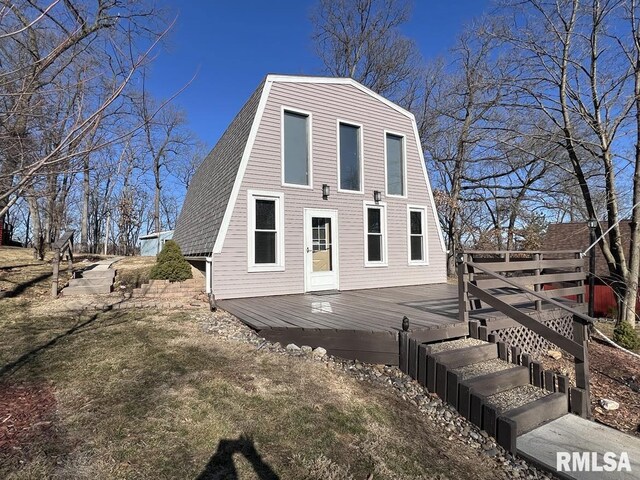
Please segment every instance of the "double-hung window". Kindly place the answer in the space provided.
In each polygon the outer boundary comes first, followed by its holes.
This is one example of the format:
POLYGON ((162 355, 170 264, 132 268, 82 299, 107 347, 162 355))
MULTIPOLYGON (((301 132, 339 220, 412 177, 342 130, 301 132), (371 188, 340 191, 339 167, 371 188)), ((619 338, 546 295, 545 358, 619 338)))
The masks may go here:
POLYGON ((362 153, 362 127, 356 124, 346 123, 338 121, 338 166, 339 190, 348 192, 363 193, 363 176, 362 153))
POLYGON ((248 267, 251 272, 284 270, 284 215, 283 194, 275 192, 248 191, 248 267))
POLYGON ((309 113, 282 108, 282 181, 283 185, 302 187, 312 187, 311 149, 311 117, 309 113))
POLYGON ((385 132, 385 161, 386 191, 387 195, 405 197, 406 195, 406 170, 405 147, 405 139, 403 136, 387 132, 385 132))
POLYGON ((426 229, 426 209, 422 207, 407 206, 408 259, 409 265, 424 265, 428 264, 428 259, 426 229))
POLYGON ((386 214, 386 206, 383 204, 372 204, 365 202, 364 207, 365 241, 365 266, 387 266, 387 247, 386 214))

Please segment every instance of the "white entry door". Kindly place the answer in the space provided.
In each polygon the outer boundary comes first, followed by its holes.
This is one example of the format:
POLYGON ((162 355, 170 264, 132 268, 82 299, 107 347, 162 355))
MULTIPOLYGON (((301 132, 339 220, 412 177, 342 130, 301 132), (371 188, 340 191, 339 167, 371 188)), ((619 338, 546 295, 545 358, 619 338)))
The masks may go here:
POLYGON ((305 291, 335 290, 339 289, 338 276, 338 237, 337 210, 328 210, 305 209, 305 224, 304 228, 305 242, 305 291))

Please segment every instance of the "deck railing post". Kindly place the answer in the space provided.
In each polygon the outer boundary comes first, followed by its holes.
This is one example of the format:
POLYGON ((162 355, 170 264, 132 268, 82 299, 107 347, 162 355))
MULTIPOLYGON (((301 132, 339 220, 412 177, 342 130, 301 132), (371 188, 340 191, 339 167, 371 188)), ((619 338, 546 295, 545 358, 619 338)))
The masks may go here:
POLYGON ((457 258, 458 268, 458 288, 459 320, 462 322, 468 322, 469 318, 468 280, 467 265, 466 267, 467 259, 467 254, 463 253, 460 253, 457 258))
MULTIPOLYGON (((540 267, 540 262, 542 259, 542 253, 538 252, 534 254, 534 259, 538 267, 534 272, 536 278, 540 276, 542 271, 540 267)), ((535 299, 535 310, 538 311, 542 310, 542 301, 539 299, 535 299)), ((534 291, 540 292, 542 286, 539 280, 536 280, 536 283, 534 285, 534 291)))
POLYGON ((590 401, 590 387, 588 349, 587 340, 588 336, 587 326, 578 318, 574 316, 573 325, 574 341, 582 346, 582 359, 574 356, 576 381, 576 387, 583 390, 585 392, 586 400, 586 406, 584 414, 587 418, 591 418, 590 401))
MULTIPOLYGON (((584 280, 578 280, 578 285, 582 287, 582 293, 577 295, 576 298, 577 303, 584 303, 584 296, 585 298, 584 289, 584 280)), ((584 266, 580 266, 576 268, 576 271, 582 273, 584 272, 584 266)), ((583 255, 579 252, 575 254, 575 258, 577 259, 581 259, 583 255)))

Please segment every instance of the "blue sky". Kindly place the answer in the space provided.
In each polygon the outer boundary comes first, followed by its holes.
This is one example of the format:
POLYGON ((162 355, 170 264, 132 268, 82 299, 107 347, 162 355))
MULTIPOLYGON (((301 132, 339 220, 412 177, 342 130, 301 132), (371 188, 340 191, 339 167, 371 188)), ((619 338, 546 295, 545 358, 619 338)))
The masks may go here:
MULTIPOLYGON (((179 90, 196 74, 194 81, 176 100, 177 104, 187 112, 190 127, 207 146, 212 146, 266 73, 322 74, 322 65, 315 55, 311 38, 312 29, 309 14, 316 0, 187 0, 172 2, 167 1, 167 6, 179 16, 169 41, 168 50, 160 53, 153 64, 149 87, 156 97, 165 98, 179 90)), ((466 23, 490 9, 489 0, 415 0, 412 18, 403 30, 406 35, 416 41, 423 56, 427 59, 446 54, 466 23)))

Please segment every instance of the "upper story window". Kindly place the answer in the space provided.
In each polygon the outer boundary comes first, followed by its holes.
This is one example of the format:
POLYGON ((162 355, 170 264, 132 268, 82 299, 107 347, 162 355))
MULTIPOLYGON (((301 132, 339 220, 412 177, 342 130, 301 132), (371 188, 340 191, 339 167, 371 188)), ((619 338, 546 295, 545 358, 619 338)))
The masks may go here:
POLYGON ((396 196, 406 196, 406 167, 404 137, 402 136, 386 132, 385 135, 385 155, 386 191, 387 195, 396 196))
POLYGON ((365 202, 364 206, 365 222, 365 266, 387 266, 387 240, 386 217, 386 206, 383 204, 373 204, 365 202))
POLYGON ((284 218, 283 193, 268 192, 248 191, 248 264, 250 272, 284 270, 284 218))
POLYGON ((361 193, 363 192, 363 176, 362 153, 362 127, 358 125, 342 122, 338 122, 338 162, 339 190, 361 193))
POLYGON ((307 187, 311 187, 312 183, 311 154, 311 117, 309 113, 305 112, 287 109, 283 108, 282 119, 282 180, 283 184, 287 185, 307 187))
POLYGON ((422 207, 407 206, 408 216, 407 215, 408 228, 408 260, 409 264, 420 265, 427 265, 427 248, 426 225, 426 209, 422 207))

